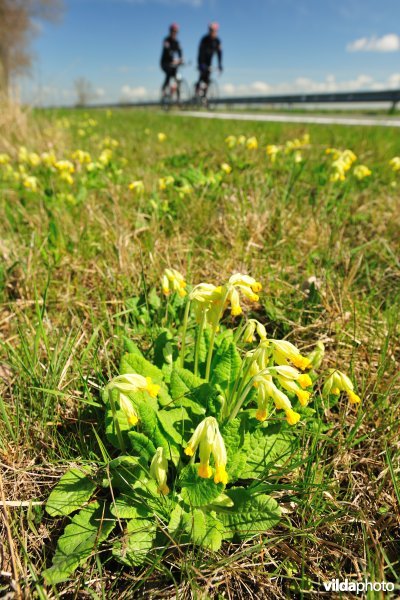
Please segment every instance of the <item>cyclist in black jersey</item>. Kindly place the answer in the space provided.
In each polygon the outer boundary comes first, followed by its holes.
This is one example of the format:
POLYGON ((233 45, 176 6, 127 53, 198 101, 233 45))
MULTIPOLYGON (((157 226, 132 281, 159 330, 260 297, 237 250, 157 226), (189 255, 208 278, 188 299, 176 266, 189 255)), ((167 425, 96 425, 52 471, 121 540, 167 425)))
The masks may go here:
POLYGON ((208 28, 209 32, 201 40, 198 53, 198 67, 200 74, 199 79, 196 85, 196 93, 198 93, 202 82, 208 87, 210 80, 210 75, 212 60, 215 53, 218 59, 218 67, 220 74, 223 70, 222 63, 222 49, 221 42, 218 36, 219 24, 214 22, 209 24, 208 28))
POLYGON ((165 79, 162 88, 163 94, 170 83, 170 79, 176 77, 178 65, 183 63, 181 46, 177 39, 177 35, 179 31, 179 26, 174 22, 169 29, 169 34, 163 41, 163 46, 160 64, 162 69, 165 73, 165 79))

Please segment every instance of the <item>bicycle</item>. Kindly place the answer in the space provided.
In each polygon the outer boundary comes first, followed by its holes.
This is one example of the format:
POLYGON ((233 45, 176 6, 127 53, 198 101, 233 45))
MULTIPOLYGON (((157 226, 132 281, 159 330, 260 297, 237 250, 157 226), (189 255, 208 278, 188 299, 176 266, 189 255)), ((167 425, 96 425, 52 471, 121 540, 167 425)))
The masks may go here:
MULTIPOLYGON (((204 108, 208 110, 214 110, 216 106, 219 95, 219 90, 218 85, 215 79, 210 78, 208 84, 201 80, 198 85, 197 82, 194 86, 194 90, 193 103, 198 106, 204 108)), ((215 69, 209 66, 209 73, 211 74, 215 69)))
POLYGON ((171 65, 177 68, 176 76, 171 77, 169 85, 161 92, 161 106, 163 110, 168 111, 171 107, 175 105, 181 108, 185 105, 189 104, 191 95, 189 85, 179 72, 179 68, 190 63, 178 63, 171 65))

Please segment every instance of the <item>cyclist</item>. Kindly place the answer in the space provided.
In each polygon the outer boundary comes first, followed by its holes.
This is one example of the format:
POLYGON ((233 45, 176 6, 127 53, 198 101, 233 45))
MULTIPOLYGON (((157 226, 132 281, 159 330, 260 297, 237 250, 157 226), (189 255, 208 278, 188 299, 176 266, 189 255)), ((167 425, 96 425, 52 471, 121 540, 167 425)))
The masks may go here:
POLYGON ((169 35, 163 40, 163 47, 160 64, 161 64, 161 68, 165 73, 166 76, 162 88, 163 95, 165 95, 170 82, 171 78, 176 78, 178 65, 183 63, 181 46, 177 39, 177 35, 179 31, 179 27, 175 22, 169 26, 169 35))
POLYGON ((217 35, 218 34, 219 26, 217 22, 211 22, 208 27, 208 34, 202 38, 199 46, 198 57, 198 67, 200 74, 199 79, 196 85, 196 93, 198 93, 202 82, 204 86, 207 90, 210 80, 210 74, 212 61, 214 54, 217 54, 218 60, 218 67, 220 74, 223 70, 222 63, 222 49, 221 42, 217 35))

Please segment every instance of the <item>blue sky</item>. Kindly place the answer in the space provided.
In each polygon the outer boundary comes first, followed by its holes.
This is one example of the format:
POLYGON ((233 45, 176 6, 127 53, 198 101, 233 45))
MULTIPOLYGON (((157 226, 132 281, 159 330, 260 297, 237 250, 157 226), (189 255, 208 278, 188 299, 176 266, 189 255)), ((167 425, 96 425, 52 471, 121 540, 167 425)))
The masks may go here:
POLYGON ((161 42, 170 22, 177 21, 181 27, 180 38, 186 59, 194 63, 184 71, 189 82, 196 78, 195 63, 198 41, 205 32, 209 21, 216 20, 220 23, 220 34, 223 44, 225 69, 220 81, 222 93, 231 95, 247 93, 271 94, 284 92, 400 88, 400 0, 65 0, 64 18, 58 24, 40 23, 41 31, 33 43, 35 57, 31 78, 21 81, 23 98, 37 103, 54 104, 69 104, 75 101, 73 82, 79 77, 87 78, 97 92, 97 100, 108 102, 158 97, 162 74, 159 68, 161 42))

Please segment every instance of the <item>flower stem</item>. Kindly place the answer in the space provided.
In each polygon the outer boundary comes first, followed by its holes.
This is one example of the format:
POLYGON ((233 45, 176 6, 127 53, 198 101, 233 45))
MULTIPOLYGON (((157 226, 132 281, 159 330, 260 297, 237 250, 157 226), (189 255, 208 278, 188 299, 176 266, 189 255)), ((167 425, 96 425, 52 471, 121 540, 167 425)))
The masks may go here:
POLYGON ((182 337, 181 345, 180 358, 181 366, 183 369, 184 365, 185 356, 186 342, 186 337, 188 321, 189 317, 190 306, 191 302, 188 299, 185 309, 183 324, 182 337))
POLYGON ((204 310, 202 317, 199 327, 198 333, 197 335, 195 351, 194 368, 194 375, 197 376, 198 374, 198 367, 200 350, 203 332, 206 319, 206 313, 204 310))
POLYGON ((116 408, 113 396, 112 390, 111 390, 108 396, 109 397, 110 405, 112 413, 115 429, 119 444, 122 452, 125 453, 126 450, 124 441, 120 427, 116 412, 116 408))

